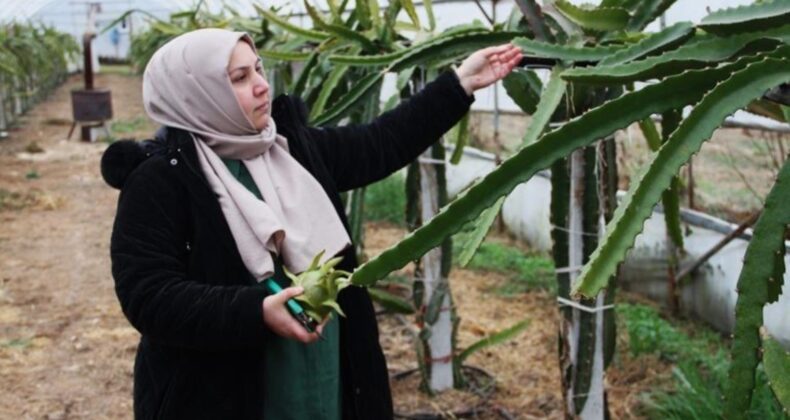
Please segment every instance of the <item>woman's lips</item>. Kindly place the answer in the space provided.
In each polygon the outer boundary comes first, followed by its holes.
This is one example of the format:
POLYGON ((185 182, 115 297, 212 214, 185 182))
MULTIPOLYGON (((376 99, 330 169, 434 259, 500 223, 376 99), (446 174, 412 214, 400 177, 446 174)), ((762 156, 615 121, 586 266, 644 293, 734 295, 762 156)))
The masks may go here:
POLYGON ((255 111, 265 112, 268 108, 268 103, 265 103, 255 108, 255 111))

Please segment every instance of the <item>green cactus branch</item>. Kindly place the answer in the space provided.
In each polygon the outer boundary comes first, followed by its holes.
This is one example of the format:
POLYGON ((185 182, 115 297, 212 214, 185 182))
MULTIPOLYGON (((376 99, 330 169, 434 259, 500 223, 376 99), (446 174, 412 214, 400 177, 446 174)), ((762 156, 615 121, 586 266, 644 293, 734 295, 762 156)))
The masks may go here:
POLYGON ((776 54, 784 59, 770 58, 754 63, 735 73, 705 96, 657 153, 648 170, 629 192, 617 210, 614 219, 608 225, 606 238, 593 254, 589 263, 585 265, 574 289, 574 293, 589 297, 595 296, 607 283, 619 264, 624 258, 664 190, 670 185, 671 179, 721 124, 726 117, 749 103, 753 98, 761 96, 765 91, 790 79, 790 63, 788 50, 784 49, 783 54, 776 54))
MULTIPOLYGON (((459 31, 450 36, 441 36, 434 40, 419 44, 397 53, 398 57, 382 70, 377 70, 363 77, 344 95, 327 110, 314 111, 310 123, 317 125, 325 125, 338 120, 355 104, 371 91, 381 80, 386 72, 400 72, 418 64, 426 65, 426 60, 438 61, 457 58, 465 55, 479 48, 497 44, 511 40, 517 34, 512 32, 481 32, 479 28, 470 28, 463 31, 459 31)), ((373 62, 381 63, 381 56, 363 56, 356 59, 342 60, 350 65, 369 65, 373 62)))
POLYGON ((529 70, 516 68, 503 79, 502 83, 507 93, 514 101, 524 113, 530 115, 534 113, 539 102, 543 86, 541 80, 533 70, 529 70))
POLYGON ((694 33, 694 29, 691 23, 687 22, 678 22, 658 32, 651 34, 643 39, 604 58, 599 62, 599 66, 621 64, 641 58, 650 54, 654 54, 663 50, 672 48, 689 39, 694 33))
POLYGON ((519 32, 488 32, 481 32, 462 33, 450 36, 442 36, 430 41, 410 47, 405 54, 390 64, 388 71, 397 72, 416 65, 425 63, 426 61, 437 62, 464 56, 477 49, 508 42, 520 34, 519 32))
POLYGON ((580 7, 573 4, 566 0, 555 0, 555 7, 566 16, 570 20, 583 28, 600 31, 605 31, 624 29, 631 17, 625 9, 617 7, 608 7, 586 8, 580 7))
POLYGON ((506 329, 492 334, 472 344, 459 354, 458 358, 461 363, 474 353, 485 348, 502 343, 514 338, 528 327, 530 323, 530 319, 525 319, 506 329))
POLYGON ((315 117, 311 122, 314 125, 325 125, 336 121, 342 118, 349 109, 369 93, 379 83, 383 77, 383 73, 379 72, 374 72, 365 76, 357 83, 336 102, 332 104, 330 109, 315 117))
POLYGON ((552 71, 546 86, 541 95, 539 104, 535 113, 522 141, 522 148, 534 143, 544 131, 548 124, 551 117, 561 102, 566 90, 567 84, 560 76, 564 70, 564 66, 558 64, 552 71))
MULTIPOLYGON (((683 236, 680 212, 680 197, 681 181, 679 176, 675 175, 672 180, 669 188, 662 193, 662 204, 664 211, 664 216, 667 233, 677 249, 684 250, 684 240, 683 236)), ((672 110, 662 114, 662 143, 668 141, 671 135, 677 128, 682 118, 682 114, 681 110, 672 110)))
POLYGON ((308 39, 320 41, 330 38, 331 35, 324 32, 306 29, 290 23, 285 19, 278 16, 274 13, 254 3, 253 6, 259 14, 263 16, 270 22, 280 27, 285 30, 294 34, 308 39))
POLYGON ((562 75, 566 80, 585 83, 622 84, 635 81, 663 77, 689 69, 706 67, 731 59, 735 56, 768 51, 774 49, 778 44, 790 44, 790 25, 769 32, 751 33, 721 38, 702 38, 698 40, 693 40, 677 49, 657 56, 653 56, 640 60, 617 66, 603 66, 569 69, 562 75))
POLYGON ((417 14, 415 6, 412 0, 401 0, 402 7, 406 12, 413 24, 418 27, 420 26, 420 22, 418 14, 417 14))
POLYGON ((372 41, 363 34, 348 27, 342 25, 325 22, 316 9, 306 0, 304 2, 305 7, 315 26, 323 31, 332 35, 338 38, 357 43, 363 48, 368 51, 375 51, 376 47, 372 41))
POLYGON ((470 135, 469 130, 470 112, 467 112, 457 124, 448 132, 447 136, 454 146, 453 154, 450 159, 451 164, 456 165, 459 163, 462 157, 464 148, 465 148, 469 140, 470 135))
POLYGON ((622 46, 606 46, 584 47, 576 47, 538 41, 523 37, 518 37, 512 40, 513 44, 520 48, 525 55, 546 58, 552 58, 562 60, 582 62, 597 62, 605 58, 626 49, 622 46))
POLYGON ((321 85, 321 89, 317 98, 314 102, 311 107, 309 119, 313 121, 320 115, 323 113, 328 103, 329 98, 338 85, 349 70, 348 66, 341 65, 339 66, 335 66, 326 77, 321 85))
POLYGON ((474 51, 475 49, 509 41, 520 34, 516 32, 494 32, 476 27, 472 27, 455 32, 451 35, 443 35, 435 38, 392 53, 362 56, 350 54, 334 54, 329 57, 330 62, 337 64, 346 64, 356 66, 389 66, 388 71, 398 72, 409 67, 419 64, 429 59, 435 61, 450 58, 456 58, 474 51))
POLYGON ((771 387, 777 399, 783 407, 786 414, 790 408, 790 353, 782 347, 780 343, 766 334, 762 337, 763 347, 763 364, 771 387))
POLYGON ((305 89, 309 80, 310 75, 314 68, 318 65, 319 53, 315 50, 310 56, 303 68, 297 80, 294 84, 292 89, 291 94, 297 96, 302 96, 305 89))
POLYGON ((771 27, 786 24, 790 18, 790 1, 786 0, 772 0, 731 8, 719 10, 708 15, 701 22, 700 27, 706 31, 719 34, 761 30, 771 27))
POLYGON ((481 215, 473 221, 472 233, 469 234, 467 241, 461 244, 461 252, 458 258, 457 262, 461 267, 465 267, 471 260, 482 243, 500 211, 505 201, 505 197, 500 197, 492 206, 483 211, 481 215))
POLYGON ((665 12, 671 5, 675 3, 675 0, 641 0, 633 3, 636 5, 632 11, 632 16, 627 25, 627 30, 632 31, 639 31, 643 30, 645 26, 665 12))
POLYGON ((364 56, 348 54, 334 54, 329 56, 328 60, 334 64, 345 64, 357 66, 383 66, 389 64, 407 53, 409 49, 403 49, 398 51, 384 54, 368 55, 364 56))
MULTIPOLYGON (((785 233, 790 220, 790 164, 786 162, 780 172, 773 187, 766 198, 763 212, 755 225, 753 237, 746 251, 743 268, 737 284, 738 298, 735 309, 736 317, 732 347, 732 361, 729 371, 730 381, 725 393, 724 414, 728 419, 747 418, 748 411, 755 383, 755 370, 759 362, 760 328, 763 324, 763 310, 765 305, 776 299, 783 280, 784 269, 785 233)), ((785 62, 786 69, 790 66, 785 62)))
POLYGON ((266 50, 262 49, 258 51, 258 52, 261 57, 275 60, 286 61, 304 61, 309 60, 311 54, 309 53, 288 51, 266 50))
POLYGON ((464 224, 474 219, 503 196, 541 170, 549 167, 554 161, 567 155, 575 149, 591 143, 652 114, 681 107, 696 102, 719 81, 730 75, 734 68, 742 68, 746 62, 742 62, 716 69, 690 71, 681 75, 668 78, 660 84, 648 86, 639 91, 626 94, 590 111, 542 137, 538 142, 526 147, 510 158, 447 206, 430 221, 407 236, 397 244, 360 266, 352 275, 352 283, 359 285, 371 285, 391 272, 418 258, 429 250, 439 245, 443 239, 459 231, 464 224))
POLYGON ((368 292, 372 300, 378 303, 386 310, 393 313, 404 314, 414 314, 415 310, 414 305, 409 301, 386 291, 375 288, 368 288, 368 292))

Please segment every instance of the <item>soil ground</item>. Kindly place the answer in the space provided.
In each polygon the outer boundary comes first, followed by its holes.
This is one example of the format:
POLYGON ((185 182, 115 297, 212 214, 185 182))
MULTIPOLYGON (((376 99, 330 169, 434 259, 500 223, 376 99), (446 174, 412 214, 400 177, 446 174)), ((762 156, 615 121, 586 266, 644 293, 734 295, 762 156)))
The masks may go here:
MULTIPOLYGON (((109 240, 118 193, 104 184, 99 173, 99 161, 107 142, 65 141, 71 113, 69 90, 80 85, 80 77, 73 77, 46 100, 27 113, 7 139, 0 141, 0 374, 0 418, 61 419, 72 418, 111 419, 131 418, 132 369, 138 334, 123 317, 114 294, 109 262, 109 240)), ((563 417, 556 349, 557 312, 555 300, 547 292, 527 292, 506 298, 491 292, 508 279, 502 274, 454 269, 450 280, 461 321, 459 333, 459 348, 526 318, 531 320, 528 330, 511 341, 473 354, 467 361, 496 377, 496 387, 477 418, 505 418, 501 412, 520 419, 563 417)), ((622 351, 608 372, 609 399, 614 418, 638 417, 642 391, 669 383, 669 366, 661 361, 642 358, 634 360, 622 351)), ((121 74, 106 74, 96 77, 97 86, 111 87, 115 114, 114 136, 145 138, 155 129, 142 110, 140 77, 121 74)), ((480 403, 476 396, 457 390, 429 400, 418 391, 415 374, 401 381, 393 381, 394 401, 399 412, 449 412, 480 403)), ((413 317, 380 316, 382 342, 392 374, 416 367, 410 332, 413 317)), ((372 255, 400 239, 405 232, 387 224, 367 224, 366 250, 372 255)))

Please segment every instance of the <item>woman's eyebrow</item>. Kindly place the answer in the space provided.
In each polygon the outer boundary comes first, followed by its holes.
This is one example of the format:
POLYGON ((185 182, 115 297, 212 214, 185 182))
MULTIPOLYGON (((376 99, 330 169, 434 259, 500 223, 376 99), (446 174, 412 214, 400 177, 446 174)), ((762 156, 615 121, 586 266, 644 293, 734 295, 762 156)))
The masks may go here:
POLYGON ((258 66, 259 65, 263 66, 262 65, 262 59, 261 57, 257 57, 256 61, 251 65, 241 65, 227 71, 230 73, 239 70, 248 70, 249 68, 253 68, 258 66))
POLYGON ((228 69, 228 73, 232 73, 241 70, 245 70, 245 71, 249 70, 252 66, 248 65, 242 65, 229 70, 228 69))

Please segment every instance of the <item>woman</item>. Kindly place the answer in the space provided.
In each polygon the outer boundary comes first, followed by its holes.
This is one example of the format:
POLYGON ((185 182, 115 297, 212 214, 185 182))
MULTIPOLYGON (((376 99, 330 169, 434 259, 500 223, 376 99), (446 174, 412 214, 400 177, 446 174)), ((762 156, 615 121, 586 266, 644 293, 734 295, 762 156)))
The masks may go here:
POLYGON ((134 370, 134 409, 136 418, 309 419, 391 419, 392 407, 385 361, 379 344, 376 320, 366 289, 353 287, 341 291, 338 301, 347 316, 326 322, 319 329, 327 339, 319 342, 286 311, 284 303, 303 291, 295 286, 271 295, 258 283, 272 275, 285 287, 282 266, 299 273, 321 249, 344 258, 337 268, 351 271, 357 265, 339 193, 375 182, 409 163, 464 115, 473 101, 472 92, 504 77, 520 59, 520 52, 509 44, 473 53, 456 71, 443 74, 414 97, 366 125, 331 128, 313 128, 306 124, 307 109, 300 99, 283 95, 274 100, 249 35, 218 29, 202 29, 175 38, 154 54, 144 73, 143 100, 149 116, 164 126, 153 141, 115 143, 102 156, 102 173, 109 184, 121 190, 111 243, 112 269, 119 301, 130 322, 141 334, 134 370))

